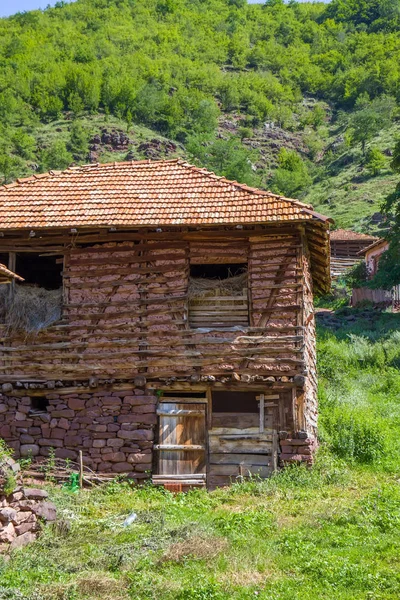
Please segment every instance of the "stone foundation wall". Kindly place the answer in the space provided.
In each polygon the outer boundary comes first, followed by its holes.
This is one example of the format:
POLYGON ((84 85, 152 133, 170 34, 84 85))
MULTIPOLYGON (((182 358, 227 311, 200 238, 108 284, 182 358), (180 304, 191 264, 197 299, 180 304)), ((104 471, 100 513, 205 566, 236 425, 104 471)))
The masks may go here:
POLYGON ((100 390, 85 394, 58 392, 54 390, 43 394, 48 402, 48 406, 41 411, 34 408, 35 403, 31 396, 12 395, 0 395, 0 435, 14 451, 14 457, 45 457, 49 455, 50 448, 54 448, 55 457, 74 460, 78 459, 78 451, 82 449, 84 464, 97 472, 126 473, 137 479, 146 478, 152 467, 152 452, 156 419, 156 396, 148 395, 144 389, 131 388, 123 391, 100 390))
POLYGON ((314 455, 318 445, 316 439, 303 431, 299 431, 290 436, 285 432, 279 432, 281 452, 279 458, 283 467, 286 464, 306 463, 311 465, 313 463, 314 455))

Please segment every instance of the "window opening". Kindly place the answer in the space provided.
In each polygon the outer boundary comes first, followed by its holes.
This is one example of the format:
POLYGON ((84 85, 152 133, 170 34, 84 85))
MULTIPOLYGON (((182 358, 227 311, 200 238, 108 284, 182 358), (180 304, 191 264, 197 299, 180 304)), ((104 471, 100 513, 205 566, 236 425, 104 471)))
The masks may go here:
POLYGON ((9 253, 0 253, 0 263, 7 267, 8 269, 9 263, 9 253))
POLYGON ((36 285, 47 290, 52 290, 59 289, 62 285, 62 264, 57 264, 57 257, 40 256, 39 254, 31 253, 18 253, 16 257, 16 271, 24 280, 23 285, 36 285))
POLYGON ((39 414, 47 412, 48 406, 49 406, 49 402, 47 398, 43 396, 44 397, 40 396, 36 397, 32 397, 31 400, 31 407, 30 414, 39 414))
POLYGON ((212 409, 213 413, 252 413, 259 414, 259 403, 256 398, 257 394, 254 392, 214 391, 212 394, 212 409))
POLYGON ((193 328, 217 328, 249 325, 248 293, 247 276, 247 265, 242 263, 222 264, 194 264, 190 266, 190 273, 188 293, 189 297, 189 325, 193 328))
POLYGON ((62 272, 63 266, 57 257, 41 256, 35 253, 17 253, 15 270, 25 281, 16 283, 11 294, 1 288, 7 286, 0 286, 0 321, 9 327, 10 331, 20 331, 28 333, 36 333, 48 327, 61 318, 62 308, 62 272))
POLYGON ((242 275, 247 272, 247 265, 242 263, 240 264, 192 264, 190 267, 190 276, 195 278, 223 280, 242 275))
POLYGON ((204 392, 194 392, 190 391, 182 392, 178 392, 168 391, 170 392, 165 392, 162 394, 162 398, 188 398, 186 397, 195 398, 202 398, 202 399, 206 397, 206 393, 204 392))

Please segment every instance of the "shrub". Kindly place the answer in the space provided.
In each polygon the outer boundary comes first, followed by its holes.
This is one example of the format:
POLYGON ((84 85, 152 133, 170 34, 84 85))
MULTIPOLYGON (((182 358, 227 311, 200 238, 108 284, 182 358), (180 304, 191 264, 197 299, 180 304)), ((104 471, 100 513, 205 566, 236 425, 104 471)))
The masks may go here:
POLYGON ((379 460, 385 454, 385 434, 382 423, 371 413, 361 409, 350 409, 342 405, 337 407, 324 416, 321 423, 328 436, 329 444, 332 451, 338 456, 351 462, 366 463, 373 463, 379 460))

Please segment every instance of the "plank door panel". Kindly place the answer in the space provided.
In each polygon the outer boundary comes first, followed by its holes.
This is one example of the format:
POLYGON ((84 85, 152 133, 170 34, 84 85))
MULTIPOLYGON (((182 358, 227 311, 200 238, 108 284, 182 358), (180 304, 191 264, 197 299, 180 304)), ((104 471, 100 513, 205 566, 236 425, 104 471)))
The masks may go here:
POLYGON ((156 448, 158 452, 158 474, 165 478, 183 475, 206 474, 206 403, 163 402, 158 410, 159 420, 159 442, 156 448))

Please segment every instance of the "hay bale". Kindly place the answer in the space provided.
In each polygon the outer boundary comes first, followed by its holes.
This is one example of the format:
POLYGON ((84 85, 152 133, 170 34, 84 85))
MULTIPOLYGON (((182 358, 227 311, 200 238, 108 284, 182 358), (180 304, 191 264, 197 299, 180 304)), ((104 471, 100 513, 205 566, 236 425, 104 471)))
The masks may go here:
POLYGON ((243 290, 247 287, 247 271, 238 275, 222 279, 211 279, 190 277, 189 282, 188 294, 190 299, 201 298, 209 296, 240 296, 243 294, 243 290))
POLYGON ((14 294, 10 294, 10 289, 6 286, 0 286, 0 320, 12 330, 30 333, 36 333, 48 327, 61 318, 62 308, 62 289, 49 290, 33 285, 24 284, 15 286, 14 294))

